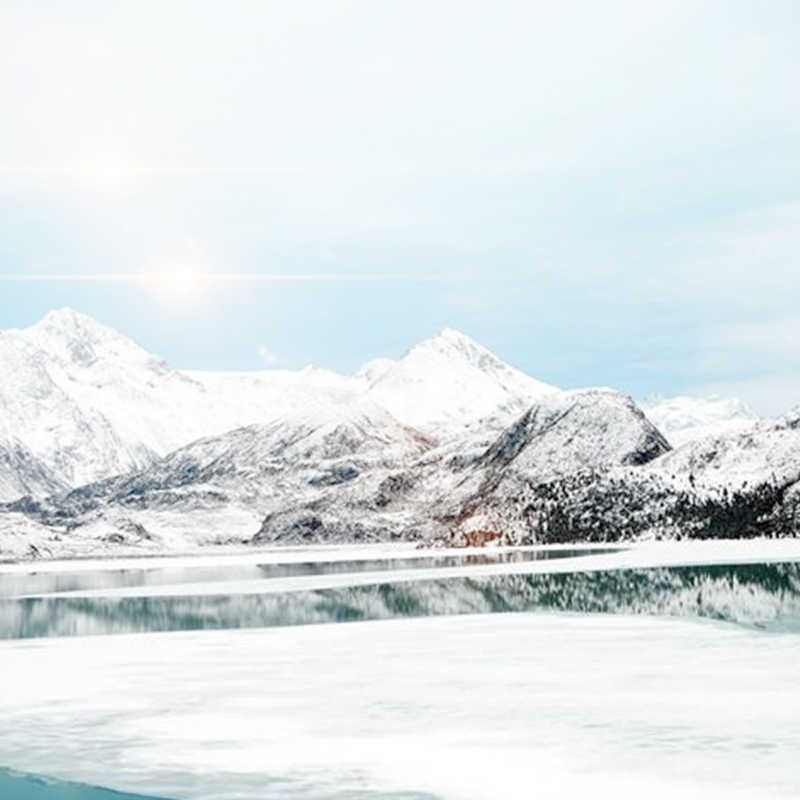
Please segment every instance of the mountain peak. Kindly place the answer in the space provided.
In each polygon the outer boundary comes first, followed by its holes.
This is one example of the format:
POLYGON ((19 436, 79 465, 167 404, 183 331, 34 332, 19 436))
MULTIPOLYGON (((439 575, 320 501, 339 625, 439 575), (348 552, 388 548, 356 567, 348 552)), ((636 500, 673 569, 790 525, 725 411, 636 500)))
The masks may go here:
POLYGON ((475 345, 475 341, 465 334, 455 329, 449 327, 445 327, 438 332, 432 339, 446 341, 456 343, 461 343, 463 342, 475 345))
POLYGON ((486 348, 467 335, 451 328, 445 328, 432 337, 411 348, 403 357, 400 362, 425 362, 432 366, 444 362, 450 367, 460 365, 464 368, 474 368, 481 372, 495 375, 509 371, 517 372, 486 348))
POLYGON ((37 347, 66 363, 82 367, 91 367, 99 361, 112 363, 141 364, 162 371, 166 366, 161 359, 147 352, 137 344, 112 328, 83 313, 67 307, 49 312, 38 322, 21 332, 25 339, 37 347))
POLYGON ((99 322, 90 316, 68 307, 47 312, 41 320, 26 330, 31 333, 42 333, 67 339, 95 340, 109 338, 123 338, 115 330, 99 322))
POLYGON ((446 327, 434 337, 413 347, 371 383, 368 390, 368 398, 382 405, 401 422, 423 430, 433 431, 442 425, 462 425, 499 414, 514 414, 530 406, 538 397, 557 390, 532 378, 511 367, 465 334, 446 327))
POLYGON ((417 350, 426 350, 441 353, 450 357, 457 356, 472 361, 479 360, 488 356, 494 360, 498 360, 489 351, 467 335, 451 328, 444 328, 431 338, 424 341, 412 348, 411 352, 417 350))
POLYGON ((91 323, 98 324, 93 318, 68 306, 65 306, 59 309, 50 309, 41 320, 42 323, 53 324, 82 324, 91 323))
POLYGON ((424 362, 432 366, 444 360, 451 366, 458 369, 477 370, 507 388, 525 386, 524 392, 533 391, 536 396, 556 390, 553 386, 543 383, 512 367, 489 350, 467 335, 451 328, 445 328, 430 339, 424 341, 408 351, 400 362, 424 362))

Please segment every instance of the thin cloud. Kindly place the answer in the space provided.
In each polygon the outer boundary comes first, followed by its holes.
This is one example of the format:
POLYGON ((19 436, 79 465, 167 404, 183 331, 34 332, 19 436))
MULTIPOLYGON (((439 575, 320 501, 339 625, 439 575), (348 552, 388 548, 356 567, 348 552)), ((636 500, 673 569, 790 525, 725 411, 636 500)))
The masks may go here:
POLYGON ((257 354, 263 363, 268 366, 274 365, 278 360, 277 355, 272 352, 262 344, 257 349, 257 354))

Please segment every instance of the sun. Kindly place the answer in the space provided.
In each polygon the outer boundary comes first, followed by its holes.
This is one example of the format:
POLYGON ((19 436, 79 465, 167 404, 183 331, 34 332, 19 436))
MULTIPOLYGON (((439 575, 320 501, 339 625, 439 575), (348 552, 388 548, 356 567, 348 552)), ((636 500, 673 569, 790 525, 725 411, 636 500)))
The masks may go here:
POLYGON ((174 257, 155 261, 148 265, 141 278, 147 287, 162 300, 171 304, 190 305, 202 301, 209 295, 214 276, 208 266, 198 259, 174 257))
POLYGON ((119 158, 104 157, 88 160, 75 167, 74 171, 81 182, 87 189, 105 194, 113 194, 129 190, 136 182, 139 172, 134 164, 119 158))

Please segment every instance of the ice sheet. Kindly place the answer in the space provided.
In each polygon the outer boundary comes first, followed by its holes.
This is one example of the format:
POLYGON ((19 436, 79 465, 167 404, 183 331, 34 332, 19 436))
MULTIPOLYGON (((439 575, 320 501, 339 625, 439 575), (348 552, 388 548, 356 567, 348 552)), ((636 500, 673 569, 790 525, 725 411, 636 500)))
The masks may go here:
POLYGON ((0 703, 0 764, 20 770, 166 796, 232 800, 414 798, 465 800, 595 797, 769 800, 800 795, 796 758, 800 748, 800 693, 797 689, 800 637, 770 635, 709 623, 622 616, 546 614, 433 618, 264 630, 121 636, 0 643, 3 685, 0 703))

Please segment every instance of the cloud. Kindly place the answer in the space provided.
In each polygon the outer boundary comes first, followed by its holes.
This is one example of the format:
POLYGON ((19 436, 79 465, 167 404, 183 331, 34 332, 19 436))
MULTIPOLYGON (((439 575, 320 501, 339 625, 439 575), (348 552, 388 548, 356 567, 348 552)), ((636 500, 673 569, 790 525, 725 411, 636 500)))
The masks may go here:
POLYGON ((274 365, 278 361, 278 357, 276 355, 263 345, 259 345, 256 352, 258 356, 264 365, 269 366, 274 365))
POLYGON ((768 372, 742 379, 699 384, 687 390, 687 394, 704 397, 719 396, 743 400, 757 412, 764 415, 773 416, 782 414, 800 405, 800 373, 784 373, 768 372))
POLYGON ((762 414, 772 415, 782 413, 800 404, 800 313, 772 318, 766 317, 709 326, 699 335, 695 358, 690 368, 696 376, 703 376, 688 392, 705 396, 715 394, 742 399, 762 414))
POLYGON ((798 58, 787 58, 783 40, 791 42, 791 4, 778 3, 769 8, 681 0, 647 5, 631 0, 558 2, 503 0, 498 4, 445 0, 339 0, 299 0, 290 4, 233 0, 225 5, 143 0, 133 5, 85 3, 70 14, 0 12, 3 73, 0 89, 23 113, 6 120, 3 152, 33 144, 46 161, 58 155, 57 146, 81 151, 132 143, 155 158, 338 171, 487 170, 546 173, 650 160, 752 132, 756 118, 762 128, 797 121, 797 104, 782 87, 798 81, 798 58), (58 117, 57 129, 43 123, 58 117))
POLYGON ((718 347, 728 349, 741 354, 748 359, 757 359, 762 366, 782 366, 786 368, 797 368, 800 373, 800 314, 752 321, 739 322, 718 327, 712 331, 712 337, 718 347))
POLYGON ((780 308, 789 309, 794 307, 800 288, 800 202, 778 205, 726 216, 721 222, 707 227, 692 239, 690 246, 694 255, 684 259, 672 276, 677 280, 666 287, 668 292, 701 292, 700 299, 720 303, 735 302, 738 308, 769 309, 771 313, 780 308))

